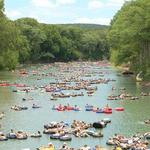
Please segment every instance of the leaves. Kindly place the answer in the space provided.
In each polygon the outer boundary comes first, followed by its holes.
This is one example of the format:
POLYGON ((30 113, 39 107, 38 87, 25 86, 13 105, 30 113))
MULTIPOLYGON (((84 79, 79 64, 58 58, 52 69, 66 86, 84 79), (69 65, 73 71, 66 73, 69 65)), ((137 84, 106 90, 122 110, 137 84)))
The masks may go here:
POLYGON ((149 48, 150 42, 150 1, 148 0, 136 0, 134 1, 126 2, 119 12, 117 13, 112 21, 110 30, 108 35, 108 39, 110 43, 111 47, 111 60, 117 65, 118 65, 129 62, 130 63, 130 67, 135 69, 135 71, 140 71, 138 70, 142 69, 144 73, 150 65, 149 60, 148 62, 150 56, 149 51, 150 53, 150 46, 149 48), (142 67, 146 65, 148 67, 142 67), (135 67, 138 66, 140 67, 135 67))
POLYGON ((0 59, 0 69, 14 69, 18 63, 35 62, 69 61, 82 59, 86 60, 90 59, 91 60, 99 60, 104 59, 109 57, 109 47, 106 36, 107 34, 107 26, 76 24, 78 25, 51 25, 38 23, 37 19, 31 18, 22 18, 15 21, 12 21, 5 17, 4 12, 4 1, 0 0, 0 54, 1 52, 0 59))

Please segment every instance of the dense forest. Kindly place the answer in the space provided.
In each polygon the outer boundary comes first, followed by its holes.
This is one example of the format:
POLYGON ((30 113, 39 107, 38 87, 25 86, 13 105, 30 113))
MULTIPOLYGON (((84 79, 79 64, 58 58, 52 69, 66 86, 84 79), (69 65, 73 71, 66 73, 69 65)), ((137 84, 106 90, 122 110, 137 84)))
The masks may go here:
POLYGON ((116 65, 128 65, 131 69, 137 73, 141 71, 146 78, 150 77, 150 60, 149 62, 150 54, 150 0, 135 0, 127 1, 122 7, 115 15, 111 22, 111 26, 100 25, 82 24, 66 24, 52 25, 40 23, 36 20, 32 18, 21 18, 12 22, 4 13, 4 0, 0 0, 0 65, 0 69, 8 69, 10 70, 15 68, 17 64, 22 63, 29 63, 63 61, 90 60, 97 60, 110 59, 116 65))
POLYGON ((108 34, 109 43, 111 47, 111 60, 115 65, 128 64, 131 69, 138 73, 138 72, 142 71, 145 77, 150 79, 150 27, 150 0, 136 0, 132 1, 129 1, 124 4, 120 11, 119 10, 112 20, 110 30, 108 34))
POLYGON ((74 24, 60 25, 53 25, 38 23, 38 21, 34 19, 30 18, 23 18, 13 21, 9 20, 4 14, 4 1, 0 1, 0 14, 1 12, 0 21, 0 32, 1 30, 0 39, 0 49, 1 53, 0 58, 0 69, 6 68, 11 70, 15 68, 18 63, 27 63, 46 62, 63 61, 86 60, 94 60, 107 59, 109 56, 109 47, 106 38, 108 28, 106 26, 94 25, 87 24, 87 25, 80 24, 72 25, 74 24))

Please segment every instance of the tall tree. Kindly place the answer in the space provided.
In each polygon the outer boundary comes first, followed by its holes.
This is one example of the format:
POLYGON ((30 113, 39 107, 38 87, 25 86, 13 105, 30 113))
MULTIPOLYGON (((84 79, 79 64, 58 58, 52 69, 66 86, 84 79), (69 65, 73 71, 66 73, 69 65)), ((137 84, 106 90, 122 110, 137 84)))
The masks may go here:
POLYGON ((111 24, 112 24, 111 28, 110 29, 108 37, 111 44, 111 58, 114 63, 118 65, 118 64, 127 63, 129 64, 131 69, 136 70, 134 71, 138 72, 142 70, 146 75, 149 72, 150 68, 149 58, 150 56, 150 27, 150 1, 148 0, 136 0, 134 1, 126 2, 122 8, 121 9, 115 16, 111 24))

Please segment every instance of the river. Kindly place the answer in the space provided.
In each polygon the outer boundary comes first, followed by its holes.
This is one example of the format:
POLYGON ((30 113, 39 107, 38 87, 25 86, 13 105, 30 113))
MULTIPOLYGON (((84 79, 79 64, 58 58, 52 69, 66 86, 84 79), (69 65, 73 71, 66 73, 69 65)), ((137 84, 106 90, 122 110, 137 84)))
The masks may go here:
MULTIPOLYGON (((86 144, 92 147, 96 145, 100 145, 106 147, 106 142, 108 138, 116 133, 122 134, 128 136, 132 135, 138 132, 142 133, 150 131, 150 125, 143 124, 143 121, 150 118, 150 97, 141 97, 140 94, 142 92, 149 92, 150 90, 149 88, 143 87, 140 83, 136 83, 132 76, 127 77, 122 75, 118 75, 119 71, 111 66, 105 66, 97 65, 97 63, 90 63, 85 65, 76 63, 75 65, 71 65, 65 68, 67 72, 61 72, 64 70, 58 65, 49 65, 49 67, 45 67, 44 65, 37 65, 27 66, 26 69, 29 73, 28 77, 19 75, 18 71, 12 72, 8 72, 6 71, 0 72, 0 80, 6 80, 12 83, 19 83, 26 84, 30 86, 37 86, 46 85, 51 82, 55 82, 61 79, 60 75, 61 73, 65 76, 70 76, 76 74, 76 70, 81 72, 85 69, 92 73, 88 76, 82 78, 86 79, 97 78, 108 78, 116 80, 108 83, 109 84, 102 84, 92 85, 98 87, 98 89, 93 96, 87 96, 85 90, 80 90, 86 95, 82 97, 77 97, 63 98, 56 101, 50 101, 50 92, 43 92, 39 89, 32 91, 28 93, 22 92, 11 92, 15 87, 0 87, 0 112, 4 111, 6 115, 0 122, 1 126, 0 130, 5 133, 9 133, 10 129, 26 131, 30 133, 37 132, 38 130, 43 131, 43 125, 48 123, 52 121, 64 121, 70 124, 74 119, 79 120, 83 120, 87 122, 94 122, 100 120, 104 118, 110 118, 112 122, 108 124, 106 128, 102 129, 102 133, 104 134, 104 138, 95 138, 91 137, 83 138, 77 138, 73 137, 72 141, 67 144, 71 146, 77 148, 86 144), (113 111, 113 113, 109 115, 107 114, 97 114, 93 112, 86 112, 84 108, 86 104, 91 104, 96 106, 103 107, 107 104, 113 108, 118 107, 124 107, 125 111, 121 112, 113 111), (107 100, 108 95, 113 94, 119 94, 120 88, 123 87, 127 89, 126 91, 131 94, 139 97, 139 100, 121 100, 115 101, 107 100), (58 112, 51 109, 54 104, 56 105, 61 104, 67 104, 74 105, 76 104, 82 108, 82 111, 78 112, 71 111, 67 112, 58 112), (15 105, 27 106, 29 110, 19 111, 14 111, 9 108, 15 105), (38 70, 44 73, 49 73, 49 76, 43 76, 45 75, 39 77, 31 75, 32 70, 38 70), (37 110, 32 109, 33 102, 43 107, 37 110), (32 101, 22 101, 22 98, 28 98, 33 96, 34 100, 32 101), (112 92, 112 86, 113 86, 117 89, 112 92), (74 69, 77 65, 77 69, 75 70, 71 69, 72 66, 74 69), (99 72, 103 72, 103 75, 100 75, 99 72), (53 72, 55 75, 54 77, 53 72)), ((42 145, 47 145, 47 143, 51 141, 55 144, 57 148, 63 143, 56 140, 50 140, 49 136, 43 134, 41 138, 30 138, 30 137, 26 140, 11 140, 0 142, 0 150, 5 150, 9 149, 14 150, 21 150, 24 148, 29 148, 32 150, 34 150, 42 145)), ((73 91, 64 91, 64 93, 69 93, 73 91)))

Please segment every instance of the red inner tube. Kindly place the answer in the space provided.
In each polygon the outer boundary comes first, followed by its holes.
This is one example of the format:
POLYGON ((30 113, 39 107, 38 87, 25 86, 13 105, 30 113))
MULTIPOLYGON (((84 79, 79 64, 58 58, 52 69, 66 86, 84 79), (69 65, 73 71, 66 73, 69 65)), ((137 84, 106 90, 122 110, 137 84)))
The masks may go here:
POLYGON ((119 107, 114 109, 117 111, 124 111, 124 108, 123 107, 119 107))

